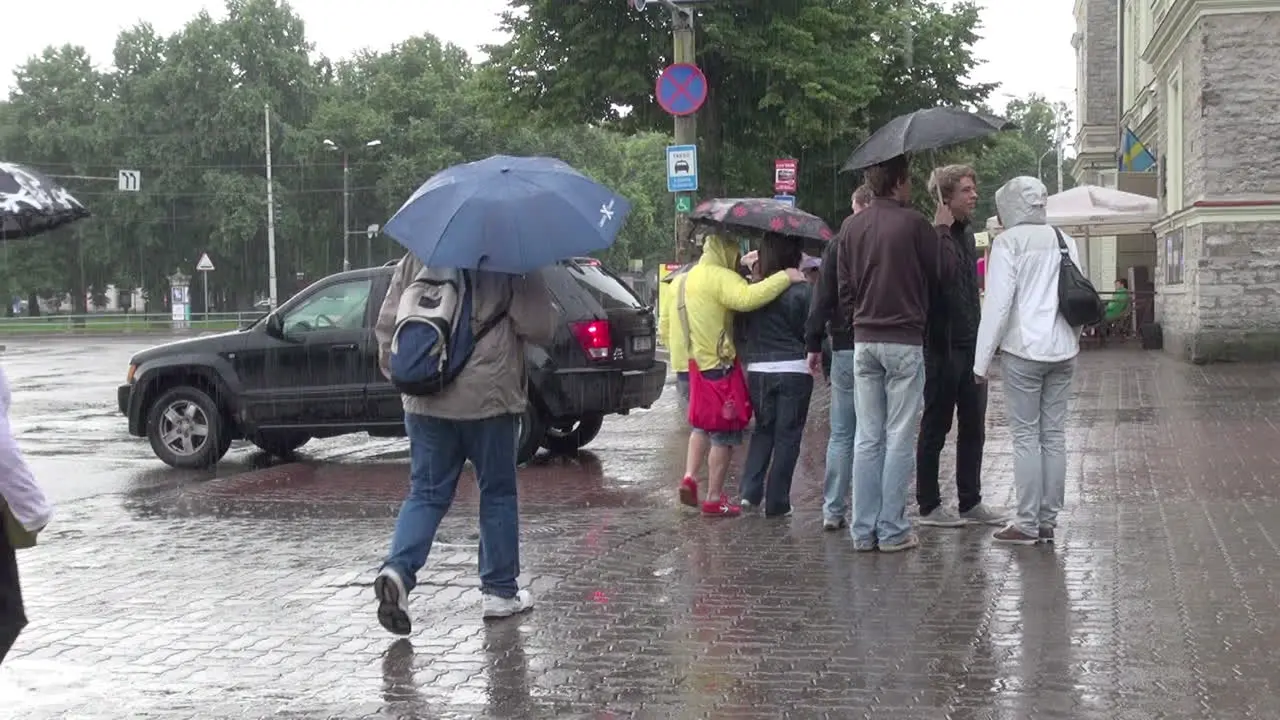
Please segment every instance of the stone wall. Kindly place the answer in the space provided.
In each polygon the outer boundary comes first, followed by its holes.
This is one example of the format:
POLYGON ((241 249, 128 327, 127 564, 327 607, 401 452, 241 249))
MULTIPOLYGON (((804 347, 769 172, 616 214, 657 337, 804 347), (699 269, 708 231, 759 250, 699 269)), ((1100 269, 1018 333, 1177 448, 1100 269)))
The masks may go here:
POLYGON ((1117 128, 1120 116, 1118 34, 1118 2, 1114 0, 1086 0, 1085 23, 1081 29, 1084 39, 1085 82, 1087 94, 1084 105, 1085 117, 1079 119, 1082 124, 1113 126, 1117 128))

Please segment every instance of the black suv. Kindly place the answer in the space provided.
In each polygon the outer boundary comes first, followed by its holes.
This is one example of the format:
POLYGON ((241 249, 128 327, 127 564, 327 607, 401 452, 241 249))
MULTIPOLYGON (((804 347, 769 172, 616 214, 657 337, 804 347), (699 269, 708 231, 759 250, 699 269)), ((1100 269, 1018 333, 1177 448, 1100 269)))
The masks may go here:
MULTIPOLYGON (((126 383, 118 388, 119 411, 127 417, 129 434, 148 438, 156 455, 170 466, 202 469, 220 461, 234 439, 247 439, 268 453, 286 457, 310 439, 361 432, 380 437, 404 436, 401 396, 378 370, 377 345, 372 328, 394 268, 390 266, 339 273, 318 281, 265 317, 240 330, 173 342, 140 352, 131 359, 126 383)), ((520 462, 528 461, 540 447, 563 454, 588 444, 600 430, 604 416, 652 406, 665 385, 666 365, 655 359, 655 315, 626 284, 595 259, 569 260, 542 271, 562 321, 551 345, 527 348, 530 405, 522 424, 520 462)))

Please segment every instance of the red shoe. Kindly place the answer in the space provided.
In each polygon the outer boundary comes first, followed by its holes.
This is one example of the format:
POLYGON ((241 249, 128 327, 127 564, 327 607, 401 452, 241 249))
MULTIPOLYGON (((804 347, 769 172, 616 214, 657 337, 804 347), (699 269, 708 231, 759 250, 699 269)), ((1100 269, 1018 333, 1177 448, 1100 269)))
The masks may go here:
POLYGON ((699 506, 698 496, 699 492, 698 486, 696 480, 689 476, 685 476, 681 482, 679 489, 679 498, 681 503, 687 506, 695 508, 699 506))
POLYGON ((722 494, 719 499, 714 501, 710 500, 703 503, 701 507, 701 511, 704 516, 713 517, 736 517, 740 516, 742 511, 740 506, 730 502, 727 495, 722 494))

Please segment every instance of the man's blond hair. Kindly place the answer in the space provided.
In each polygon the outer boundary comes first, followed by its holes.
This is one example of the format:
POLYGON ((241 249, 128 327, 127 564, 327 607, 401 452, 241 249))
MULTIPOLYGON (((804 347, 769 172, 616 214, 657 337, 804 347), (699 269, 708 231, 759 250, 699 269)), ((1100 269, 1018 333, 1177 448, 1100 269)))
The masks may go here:
POLYGON ((874 194, 869 185, 864 183, 857 188, 853 193, 851 197, 851 203, 856 206, 864 208, 870 205, 874 198, 874 194))
POLYGON ((960 164, 954 164, 938 168, 933 171, 928 182, 928 191, 931 197, 941 194, 943 201, 949 201, 962 180, 966 178, 971 179, 976 184, 976 174, 971 166, 960 164))

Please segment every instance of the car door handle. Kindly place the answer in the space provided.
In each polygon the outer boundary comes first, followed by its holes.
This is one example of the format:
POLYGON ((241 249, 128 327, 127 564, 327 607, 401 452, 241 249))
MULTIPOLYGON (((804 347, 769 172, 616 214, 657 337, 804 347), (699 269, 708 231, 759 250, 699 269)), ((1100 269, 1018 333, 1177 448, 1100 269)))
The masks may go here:
POLYGON ((345 344, 338 344, 330 347, 330 352, 344 352, 357 350, 359 346, 357 343, 349 343, 345 344))

